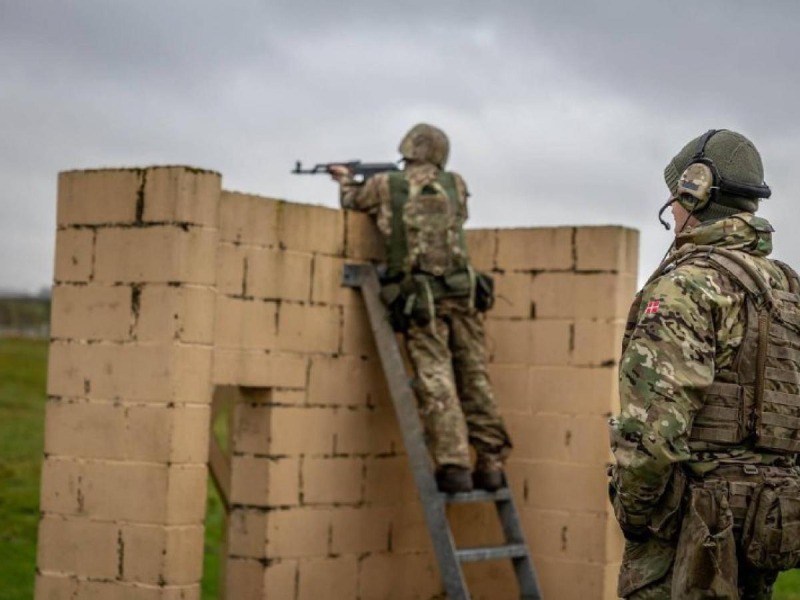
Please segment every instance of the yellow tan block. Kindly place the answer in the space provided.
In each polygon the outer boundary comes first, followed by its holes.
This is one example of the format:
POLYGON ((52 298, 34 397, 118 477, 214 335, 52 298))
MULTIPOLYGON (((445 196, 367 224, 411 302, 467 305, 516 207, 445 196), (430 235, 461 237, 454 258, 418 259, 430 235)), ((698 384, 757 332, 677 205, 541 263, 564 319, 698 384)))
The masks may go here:
POLYGON ((221 190, 221 177, 218 173, 179 166, 174 167, 157 167, 147 169, 145 173, 143 217, 144 222, 170 222, 187 223, 212 227, 217 227, 218 206, 221 190))
POLYGON ((104 169, 100 170, 72 171, 59 173, 58 182, 58 198, 57 219, 58 225, 87 225, 132 223, 136 220, 137 208, 143 179, 143 171, 139 169, 104 169))
POLYGON ((70 339, 119 341, 129 339, 133 320, 132 307, 132 291, 130 287, 89 284, 80 286, 68 285, 57 285, 52 289, 51 334, 54 338, 70 339))
POLYGON ((56 232, 56 239, 54 276, 55 282, 86 282, 90 280, 93 272, 94 242, 95 231, 86 229, 67 229, 56 232))

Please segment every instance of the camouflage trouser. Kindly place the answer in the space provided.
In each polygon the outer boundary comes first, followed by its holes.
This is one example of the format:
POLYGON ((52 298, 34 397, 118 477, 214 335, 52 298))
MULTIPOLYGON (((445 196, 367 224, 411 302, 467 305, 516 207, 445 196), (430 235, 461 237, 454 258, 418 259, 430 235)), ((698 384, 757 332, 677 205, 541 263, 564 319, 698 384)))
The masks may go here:
POLYGON ((479 457, 491 460, 504 458, 511 447, 510 439, 501 418, 497 412, 487 371, 487 357, 482 315, 469 308, 465 300, 445 299, 436 303, 436 316, 432 323, 425 326, 412 325, 406 333, 406 345, 415 370, 415 389, 432 454, 437 465, 451 465, 470 466, 468 442, 474 446, 479 457))
MULTIPOLYGON (((749 570, 746 566, 739 564, 739 600, 771 600, 772 596, 773 585, 777 578, 778 573, 774 571, 759 571, 749 570)), ((666 576, 659 580, 647 585, 626 597, 626 600, 671 600, 673 571, 671 569, 666 576)))

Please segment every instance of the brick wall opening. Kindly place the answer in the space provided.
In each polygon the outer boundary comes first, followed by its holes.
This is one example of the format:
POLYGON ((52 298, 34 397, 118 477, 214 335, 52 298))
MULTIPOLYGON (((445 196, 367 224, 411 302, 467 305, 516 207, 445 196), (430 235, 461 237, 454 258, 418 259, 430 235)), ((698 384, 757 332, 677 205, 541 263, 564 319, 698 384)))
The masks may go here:
MULTIPOLYGON (((82 597, 168 599, 199 598, 203 544, 203 515, 211 423, 219 404, 229 404, 228 490, 231 503, 224 552, 224 589, 227 599, 433 599, 441 594, 435 563, 361 299, 338 283, 345 261, 380 261, 383 249, 373 225, 366 215, 224 191, 219 174, 183 167, 68 172, 60 175, 55 280, 36 598, 43 599, 82 597)), ((495 275, 499 300, 487 319, 492 381, 516 446, 507 468, 546 598, 613 598, 621 541, 605 499, 606 419, 616 408, 616 364, 627 305, 635 288, 639 234, 619 226, 470 230, 467 239, 474 265, 495 275)), ((450 513, 456 537, 464 545, 501 541, 492 506, 455 506, 450 513)), ((509 563, 467 564, 467 574, 475 598, 514 598, 515 591, 509 563)))

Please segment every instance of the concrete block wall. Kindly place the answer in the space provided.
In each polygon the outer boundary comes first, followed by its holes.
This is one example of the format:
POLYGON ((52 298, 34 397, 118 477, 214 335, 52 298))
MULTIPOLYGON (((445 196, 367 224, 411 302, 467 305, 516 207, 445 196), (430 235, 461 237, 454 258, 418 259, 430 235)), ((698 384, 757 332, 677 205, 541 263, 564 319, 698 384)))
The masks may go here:
MULTIPOLYGON (((105 598, 196 598, 202 552, 202 521, 211 391, 230 406, 230 512, 227 524, 223 591, 226 599, 391 599, 442 597, 435 562, 361 299, 338 284, 344 262, 380 259, 381 242, 368 216, 219 190, 217 175, 181 168, 71 173, 61 175, 46 457, 43 484, 37 598, 71 598, 75 590, 105 598)), ((517 445, 508 469, 547 598, 612 598, 621 543, 605 500, 606 419, 616 406, 616 364, 624 316, 636 282, 637 233, 618 227, 470 230, 468 242, 476 267, 495 273, 499 299, 487 321, 492 375, 499 403, 517 445)), ((457 506, 451 514, 457 539, 464 545, 499 542, 500 531, 491 507, 457 506)), ((510 564, 467 565, 475 598, 516 598, 510 564)))
POLYGON ((221 177, 215 173, 178 167, 67 172, 60 175, 58 186, 57 241, 47 393, 45 451, 42 475, 36 598, 44 600, 74 598, 170 600, 198 598, 202 564, 215 294, 218 201, 221 177))

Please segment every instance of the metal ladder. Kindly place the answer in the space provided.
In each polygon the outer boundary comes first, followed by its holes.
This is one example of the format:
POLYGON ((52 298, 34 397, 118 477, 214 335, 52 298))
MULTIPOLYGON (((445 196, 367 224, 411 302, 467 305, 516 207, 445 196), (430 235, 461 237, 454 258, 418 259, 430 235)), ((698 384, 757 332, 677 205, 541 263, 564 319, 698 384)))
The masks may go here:
POLYGON ((380 283, 374 266, 363 264, 345 264, 342 281, 344 286, 361 290, 382 365, 400 427, 411 468, 417 487, 448 600, 469 600, 470 596, 460 563, 508 558, 512 561, 520 592, 520 598, 524 600, 541 600, 541 594, 535 570, 525 541, 520 519, 509 488, 505 487, 496 492, 476 491, 449 495, 439 492, 425 440, 416 402, 394 332, 389 322, 387 309, 380 298, 380 283), (506 542, 503 546, 456 548, 446 513, 446 504, 490 502, 495 504, 506 542))

